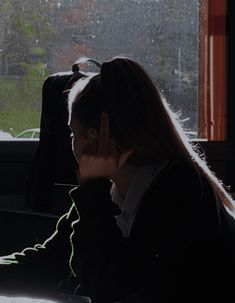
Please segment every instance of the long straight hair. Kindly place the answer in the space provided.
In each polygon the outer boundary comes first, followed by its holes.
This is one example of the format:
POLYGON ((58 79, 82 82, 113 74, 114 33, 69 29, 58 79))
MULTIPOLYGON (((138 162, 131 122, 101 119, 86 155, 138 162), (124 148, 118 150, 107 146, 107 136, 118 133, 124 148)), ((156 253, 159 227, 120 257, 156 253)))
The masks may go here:
POLYGON ((85 128, 93 127, 99 130, 100 117, 101 111, 107 111, 109 118, 110 134, 115 140, 120 151, 130 148, 134 151, 129 160, 139 165, 154 162, 160 163, 166 160, 182 159, 191 163, 200 176, 204 175, 208 180, 214 191, 218 201, 222 202, 232 213, 233 209, 233 199, 225 189, 222 183, 209 168, 204 158, 202 157, 186 135, 179 119, 173 111, 171 110, 166 101, 145 70, 136 62, 128 58, 120 57, 116 57, 111 60, 107 61, 102 64, 100 73, 92 77, 78 81, 70 91, 68 102, 69 108, 69 118, 73 117, 79 120, 80 124, 85 128))

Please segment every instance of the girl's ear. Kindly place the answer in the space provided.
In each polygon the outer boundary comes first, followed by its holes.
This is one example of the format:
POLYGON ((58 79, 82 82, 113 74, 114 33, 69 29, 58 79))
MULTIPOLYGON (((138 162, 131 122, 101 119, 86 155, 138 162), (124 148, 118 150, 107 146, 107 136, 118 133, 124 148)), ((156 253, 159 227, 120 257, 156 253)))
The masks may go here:
POLYGON ((90 127, 87 131, 86 134, 87 138, 90 143, 94 141, 95 140, 97 140, 99 136, 98 131, 94 128, 90 127))

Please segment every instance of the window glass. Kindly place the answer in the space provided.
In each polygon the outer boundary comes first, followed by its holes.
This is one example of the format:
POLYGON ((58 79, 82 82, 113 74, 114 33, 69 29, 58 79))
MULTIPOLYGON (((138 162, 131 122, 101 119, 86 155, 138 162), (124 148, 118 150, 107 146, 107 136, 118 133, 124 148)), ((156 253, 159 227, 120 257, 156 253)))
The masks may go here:
POLYGON ((197 134, 198 114, 198 27, 200 1, 192 0, 60 0, 1 0, 0 5, 0 125, 0 133, 7 133, 13 136, 19 135, 22 131, 39 127, 41 104, 41 91, 43 82, 48 75, 57 72, 70 70, 74 61, 83 56, 93 57, 101 62, 117 55, 126 55, 143 64, 165 96, 174 110, 182 112, 182 117, 185 121, 185 127, 193 136, 197 134))
POLYGON ((33 134, 33 132, 31 131, 25 131, 23 132, 18 135, 17 136, 17 137, 22 138, 31 138, 33 134))

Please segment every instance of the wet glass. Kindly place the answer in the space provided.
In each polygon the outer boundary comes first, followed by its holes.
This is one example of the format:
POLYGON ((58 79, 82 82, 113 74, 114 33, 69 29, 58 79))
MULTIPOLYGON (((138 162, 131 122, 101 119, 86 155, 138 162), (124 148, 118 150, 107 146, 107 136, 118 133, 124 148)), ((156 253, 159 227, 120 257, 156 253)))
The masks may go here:
POLYGON ((41 108, 41 91, 43 83, 47 76, 56 72, 71 70, 72 63, 82 56, 92 57, 101 62, 117 55, 125 55, 134 59, 143 65, 149 73, 166 98, 173 110, 181 112, 185 128, 193 137, 197 137, 198 113, 199 25, 199 17, 200 1, 192 0, 60 0, 1 0, 0 5, 0 136, 16 136, 23 131, 39 127, 41 108))

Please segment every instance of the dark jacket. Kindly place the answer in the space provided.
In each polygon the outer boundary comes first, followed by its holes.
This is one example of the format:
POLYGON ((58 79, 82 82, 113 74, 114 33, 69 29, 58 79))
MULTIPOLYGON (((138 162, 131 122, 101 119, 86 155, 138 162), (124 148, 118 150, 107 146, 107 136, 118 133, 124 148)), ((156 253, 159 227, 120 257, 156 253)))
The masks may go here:
POLYGON ((110 198, 110 184, 104 179, 97 179, 77 188, 71 192, 73 204, 69 212, 59 220, 55 234, 43 245, 39 245, 32 249, 27 249, 21 254, 3 258, 3 262, 7 263, 11 260, 19 261, 19 264, 0 265, 0 284, 2 288, 41 289, 59 289, 63 291, 69 291, 73 288, 80 289, 80 293, 90 296, 95 303, 113 302, 117 301, 128 302, 235 302, 232 276, 235 272, 235 236, 234 221, 222 205, 218 204, 214 193, 206 179, 200 176, 190 164, 179 161, 174 161, 167 165, 155 179, 143 196, 140 208, 133 224, 129 238, 123 238, 120 229, 116 224, 115 217, 118 212, 117 208, 110 198))

